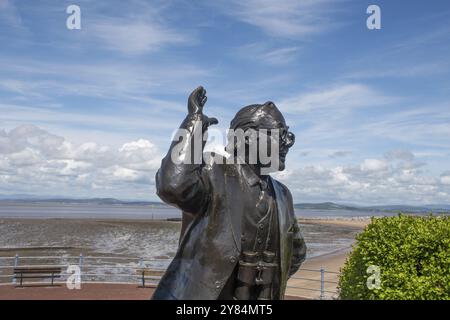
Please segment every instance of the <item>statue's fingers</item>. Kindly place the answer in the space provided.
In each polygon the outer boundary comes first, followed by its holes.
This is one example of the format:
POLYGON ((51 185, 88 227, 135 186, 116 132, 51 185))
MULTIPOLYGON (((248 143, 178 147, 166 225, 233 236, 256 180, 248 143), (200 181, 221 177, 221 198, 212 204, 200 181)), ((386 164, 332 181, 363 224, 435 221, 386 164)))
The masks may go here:
POLYGON ((204 86, 199 86, 193 91, 197 92, 202 93, 205 91, 203 87, 204 86))
POLYGON ((218 120, 216 118, 212 117, 213 118, 208 118, 208 126, 210 125, 214 125, 218 124, 218 120))
POLYGON ((203 94, 204 90, 205 89, 201 86, 198 87, 192 91, 189 97, 190 100, 195 100, 203 94))
POLYGON ((207 96, 206 95, 204 96, 203 97, 201 101, 201 106, 204 106, 206 104, 207 100, 207 96))

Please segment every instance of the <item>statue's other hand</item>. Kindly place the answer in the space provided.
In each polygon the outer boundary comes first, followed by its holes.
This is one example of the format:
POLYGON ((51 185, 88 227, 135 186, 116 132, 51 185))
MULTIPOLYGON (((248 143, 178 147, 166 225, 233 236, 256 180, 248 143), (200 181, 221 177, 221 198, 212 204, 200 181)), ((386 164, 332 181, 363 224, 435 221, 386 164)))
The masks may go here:
POLYGON ((188 99, 188 110, 189 114, 202 114, 204 105, 205 105, 207 100, 206 91, 202 86, 199 86, 191 93, 188 99))

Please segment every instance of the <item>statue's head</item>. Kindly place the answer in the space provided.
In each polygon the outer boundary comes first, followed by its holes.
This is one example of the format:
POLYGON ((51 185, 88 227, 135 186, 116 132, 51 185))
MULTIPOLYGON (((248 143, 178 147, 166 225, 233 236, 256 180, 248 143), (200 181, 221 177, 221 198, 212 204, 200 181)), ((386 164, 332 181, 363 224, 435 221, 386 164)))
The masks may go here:
MULTIPOLYGON (((257 150, 257 164, 262 167, 269 167, 274 165, 273 161, 269 164, 261 159, 261 155, 266 153, 273 160, 278 163, 276 167, 277 170, 284 170, 286 156, 290 147, 295 143, 295 135, 288 131, 288 127, 282 114, 273 102, 269 101, 263 104, 256 104, 247 106, 239 110, 231 122, 230 129, 234 131, 241 129, 246 133, 253 132, 257 136, 245 135, 245 144, 250 147, 245 150, 252 150, 251 146, 254 146, 253 150, 257 150), (261 153, 260 148, 267 148, 261 153)), ((246 161, 248 161, 248 151, 246 154, 246 161)))

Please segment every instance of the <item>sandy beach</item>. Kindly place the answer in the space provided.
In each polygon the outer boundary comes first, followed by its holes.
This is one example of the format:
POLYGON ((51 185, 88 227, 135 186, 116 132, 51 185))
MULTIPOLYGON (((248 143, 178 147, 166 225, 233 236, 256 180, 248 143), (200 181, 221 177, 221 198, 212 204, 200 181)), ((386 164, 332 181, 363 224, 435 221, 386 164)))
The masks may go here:
MULTIPOLYGON (((344 264, 351 249, 350 245, 349 247, 337 250, 337 251, 305 260, 300 269, 288 282, 288 286, 286 294, 294 296, 299 296, 307 298, 316 299, 320 296, 320 285, 321 273, 316 270, 325 269, 324 278, 325 299, 333 299, 337 297, 337 284, 339 277, 339 273, 340 269, 344 264), (298 287, 304 288, 299 289, 298 287)), ((317 224, 331 226, 350 227, 362 231, 370 223, 370 219, 356 220, 317 220, 307 219, 305 220, 299 220, 300 224, 317 224)))
POLYGON ((370 218, 365 218, 363 219, 299 219, 299 223, 302 224, 307 224, 309 223, 318 225, 323 224, 321 225, 352 227, 363 230, 370 222, 370 218))

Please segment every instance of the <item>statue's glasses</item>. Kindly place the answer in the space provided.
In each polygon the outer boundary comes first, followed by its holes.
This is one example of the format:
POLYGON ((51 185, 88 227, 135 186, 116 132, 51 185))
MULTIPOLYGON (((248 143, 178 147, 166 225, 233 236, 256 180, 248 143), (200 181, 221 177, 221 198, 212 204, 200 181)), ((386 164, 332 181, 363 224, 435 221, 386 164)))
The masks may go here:
POLYGON ((280 129, 280 138, 281 144, 289 148, 292 147, 295 142, 295 135, 287 129, 289 129, 289 127, 287 126, 285 127, 280 129))
POLYGON ((266 135, 274 142, 279 142, 280 146, 286 147, 288 148, 292 147, 295 142, 295 135, 287 129, 289 129, 288 125, 285 127, 273 129, 267 129, 266 135), (275 139, 273 132, 272 131, 274 130, 278 130, 277 135, 280 139, 277 141, 272 140, 275 139))

